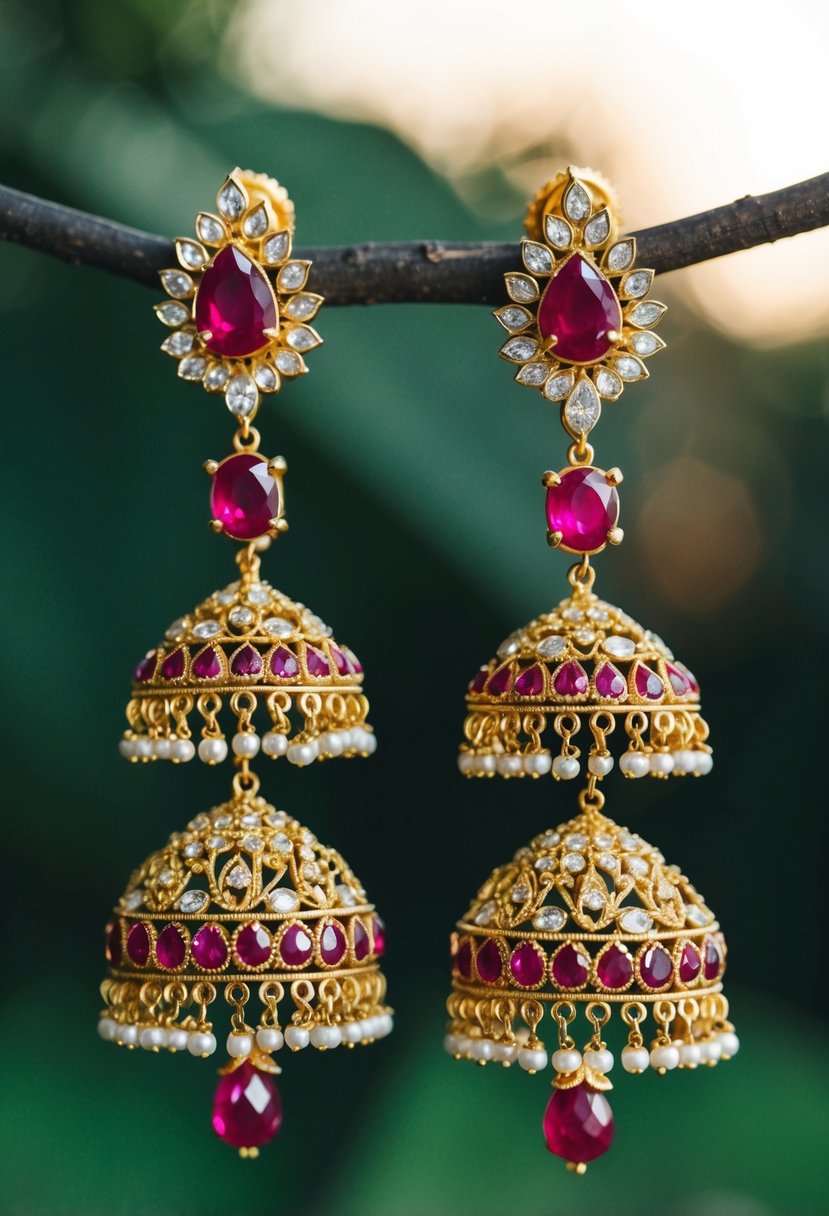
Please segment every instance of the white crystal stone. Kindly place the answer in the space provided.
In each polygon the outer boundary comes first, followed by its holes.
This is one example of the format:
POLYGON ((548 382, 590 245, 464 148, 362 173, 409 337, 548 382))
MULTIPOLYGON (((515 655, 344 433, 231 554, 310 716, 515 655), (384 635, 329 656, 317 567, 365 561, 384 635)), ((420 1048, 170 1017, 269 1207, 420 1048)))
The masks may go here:
POLYGON ((513 273, 506 276, 506 285, 508 294, 513 301, 524 303, 533 302, 538 298, 539 290, 534 280, 525 275, 513 273))
POLYGON ((189 353, 192 349, 195 338, 194 332, 182 330, 169 335, 162 344, 161 349, 175 357, 179 357, 189 353))
POLYGON ((267 822, 274 827, 280 827, 285 825, 288 818, 285 812, 281 811, 277 811, 268 813, 267 822))
POLYGON ((647 270, 636 270, 628 273, 621 282, 621 290, 624 295, 629 298, 638 298, 644 296, 647 292, 650 286, 653 276, 652 272, 647 270))
POLYGON ((563 400, 571 390, 573 385, 574 375, 572 371, 565 372, 557 372, 551 375, 544 388, 544 394, 547 399, 553 401, 563 400))
POLYGON ((520 368, 515 378, 519 383, 536 387, 543 384, 549 373, 549 369, 547 364, 539 362, 532 362, 526 364, 520 368))
POLYGON ((314 316, 320 305, 321 301, 319 297, 312 294, 299 294, 289 299, 284 308, 284 315, 288 318, 294 320, 307 320, 314 316))
POLYGON ((229 379, 225 395, 226 404, 231 413, 238 417, 248 417, 257 406, 259 397, 257 387, 251 376, 244 372, 238 372, 229 379))
POLYGON ((633 256, 633 243, 629 240, 622 240, 611 247, 607 255, 607 265, 610 270, 615 271, 620 271, 626 269, 631 263, 633 256))
POLYGON ((172 326, 170 327, 181 325, 190 319, 190 311, 186 306, 174 300, 169 300, 159 305, 156 309, 156 313, 165 325, 172 326))
POLYGON ((230 827, 233 821, 231 816, 227 815, 219 815, 214 818, 214 825, 216 828, 223 829, 230 827))
POLYGON ((178 374, 181 379, 196 381, 201 379, 205 373, 207 364, 205 358, 197 355, 192 355, 183 359, 178 366, 178 374))
POLYGON ((274 846, 279 853, 288 854, 293 851, 293 845, 289 837, 280 833, 274 838, 274 846))
POLYGON ((685 904, 685 914, 687 922, 696 927, 700 927, 706 924, 709 918, 706 915, 704 910, 697 905, 689 904, 685 904))
POLYGON ((585 866, 585 859, 578 853, 573 852, 565 854, 562 860, 562 864, 564 868, 573 873, 580 872, 585 866))
POLYGON ((646 933, 653 927, 653 920, 647 912, 639 908, 632 908, 624 911, 619 919, 619 926, 622 931, 635 934, 646 933))
POLYGON ((585 894, 582 900, 583 905, 591 911, 598 911, 603 908, 606 903, 606 895, 602 893, 599 889, 592 889, 585 894))
POLYGON ((197 218, 196 231, 201 240, 212 245, 220 243, 226 235, 225 225, 215 217, 202 212, 197 218))
POLYGON ((168 295, 178 299, 183 299, 192 294, 194 287, 192 278, 183 271, 169 270, 161 273, 162 284, 168 295))
POLYGON ((270 598, 269 590, 260 583, 254 583, 249 586, 246 593, 246 597, 249 603, 260 606, 268 603, 270 598))
POLYGON ((242 846, 247 852, 254 853, 261 852, 264 846, 261 838, 255 835, 247 835, 242 841, 242 846))
POLYGON ((317 334, 310 328, 306 326, 297 326, 288 333, 286 339, 289 346, 298 351, 303 352, 313 349, 320 344, 321 340, 317 334))
POLYGON ((231 869, 227 875, 226 880, 227 885, 236 889, 245 889, 250 885, 251 879, 251 873, 248 867, 245 863, 239 863, 231 869))
POLYGON ((290 242, 289 232, 283 231, 276 234, 265 242, 263 249, 263 258, 266 263, 270 265, 275 265, 282 261, 288 255, 290 242))
POLYGON ((600 848, 608 848, 612 847, 614 840, 613 836, 608 833, 599 833, 593 837, 593 841, 596 846, 600 848))
POLYGON ((586 646, 592 644, 595 640, 596 635, 593 630, 586 628, 580 628, 574 632, 573 636, 575 641, 581 645, 586 646))
POLYGON ((547 659, 552 659, 557 657, 563 653, 567 648, 567 642, 565 638, 559 635, 551 635, 539 641, 536 647, 536 653, 541 657, 547 659))
POLYGON ((198 270, 202 268, 206 260, 206 251, 199 245, 194 242, 185 240, 177 242, 178 252, 181 260, 188 268, 198 270))
POLYGON ((219 192, 217 199, 218 210, 226 219, 237 220, 243 215, 246 204, 246 200, 242 192, 233 181, 228 180, 219 192))
POLYGON ((623 848, 630 851, 634 851, 639 849, 642 842, 637 836, 624 832, 620 832, 619 837, 619 842, 623 848))
POLYGON ((209 848, 216 850, 224 849, 226 846, 226 841, 225 837, 219 834, 216 834, 209 837, 207 843, 209 848))
POLYGON ((286 913, 294 911, 299 906, 299 899, 296 892, 286 887, 277 887, 268 894, 268 902, 271 908, 275 912, 286 913))
POLYGON ((481 926, 486 926, 492 923, 496 913, 496 906, 493 900, 489 900, 484 903, 474 917, 474 923, 481 926))
POLYGON ((611 400, 615 399, 619 396, 623 389, 623 385, 621 379, 612 371, 602 367, 598 372, 596 378, 596 389, 600 397, 611 400))
POLYGON ((583 610, 572 605, 569 605, 563 609, 561 614, 562 618, 570 622, 576 622, 580 621, 584 618, 584 614, 583 610))
POLYGON ((587 378, 581 378, 569 396, 564 409, 564 417, 568 428, 575 434, 587 434, 598 422, 601 412, 601 406, 598 394, 591 380, 587 378))
POLYGON ((285 375, 296 375, 300 373, 302 369, 302 363, 300 357, 296 354, 290 351, 280 351, 275 355, 274 362, 278 370, 285 375))
POLYGON ((522 244, 522 254, 525 267, 530 273, 545 274, 551 273, 553 266, 553 261, 549 250, 543 245, 530 241, 525 240, 522 244))
POLYGON ((594 245, 600 245, 608 238, 610 231, 610 222, 607 209, 602 209, 585 225, 584 232, 584 237, 587 244, 594 245))
POLYGON ((208 639, 217 635, 220 631, 220 627, 219 622, 214 619, 208 619, 198 622, 193 628, 193 634, 197 637, 203 639, 208 639))
POLYGON ((272 392, 276 390, 277 386, 277 377, 274 369, 265 363, 258 363, 254 370, 254 379, 258 388, 264 392, 272 392))
POLYGON ((564 927, 567 918, 566 913, 561 909, 557 907, 544 907, 539 910, 533 920, 533 924, 536 929, 544 931, 557 931, 564 927))
POLYGON ((533 358, 538 348, 538 343, 536 339, 525 336, 518 336, 508 340, 501 349, 501 354, 506 358, 515 362, 524 362, 533 358))
POLYGON ((580 833, 571 833, 565 840, 565 845, 570 849, 576 851, 582 851, 587 847, 588 841, 587 837, 580 833))
POLYGON ((656 335, 648 331, 643 331, 634 335, 631 340, 630 344, 633 350, 640 356, 647 356, 655 352, 662 347, 663 343, 656 335))
POLYGON ((627 318, 630 323, 640 327, 648 327, 656 325, 665 311, 665 306, 655 301, 643 301, 635 306, 629 313, 627 318))
POLYGON ((253 239, 260 237, 266 232, 269 224, 268 217, 264 202, 258 205, 245 219, 243 225, 243 232, 248 238, 253 239))
POLYGON ((560 836, 558 832, 551 831, 543 834, 539 840, 539 846, 543 848, 553 848, 560 840, 560 836))
POLYGON ((570 220, 578 222, 586 218, 590 212, 590 202, 589 197, 583 186, 578 181, 574 181, 565 193, 563 208, 565 213, 570 220))
POLYGON ((242 606, 235 606, 229 614, 228 619, 231 624, 238 627, 242 627, 248 625, 254 621, 254 614, 249 608, 242 606))
POLYGON ((187 913, 194 913, 199 911, 204 908, 208 901, 208 895, 205 891, 195 890, 190 890, 183 893, 178 902, 181 911, 187 913))
POLYGON ((230 373, 229 368, 222 364, 214 364, 208 370, 204 378, 204 382, 207 389, 213 391, 218 391, 224 388, 228 380, 230 373))
POLYGON ((348 907, 355 906, 357 902, 356 896, 352 888, 346 884, 340 883, 336 885, 335 889, 341 905, 348 907))
POLYGON ((140 907, 144 901, 144 896, 142 891, 133 891, 125 894, 121 901, 123 907, 129 911, 133 911, 140 907))
POLYGON ((521 632, 514 632, 507 637, 499 646, 496 653, 499 658, 505 658, 517 652, 520 648, 522 637, 521 632))
POLYGON ((290 261, 285 264, 279 272, 277 279, 277 287, 283 291, 295 291, 304 285, 308 272, 308 266, 304 262, 290 261))
POLYGON ((570 225, 562 218, 552 215, 548 215, 545 220, 545 233, 548 241, 556 249, 567 249, 571 243, 573 235, 570 225))
POLYGON ((163 886, 168 887, 174 883, 175 879, 174 872, 170 869, 163 869, 158 875, 158 883, 163 886))
POLYGON ((191 858, 196 858, 201 856, 204 850, 200 841, 193 841, 184 846, 183 852, 186 857, 191 858))
POLYGON ((603 650, 612 656, 619 658, 627 658, 632 656, 635 652, 635 643, 629 638, 614 635, 606 638, 603 643, 603 650))
POLYGON ((527 326, 531 320, 531 314, 525 309, 516 305, 510 305, 499 310, 496 314, 498 318, 507 330, 514 332, 518 332, 527 326))
POLYGON ((186 628, 187 622, 185 618, 177 618, 168 628, 165 632, 165 638, 172 641, 178 640, 182 635, 186 628))
POLYGON ((635 381, 642 378, 645 374, 645 370, 639 359, 633 356, 624 355, 614 359, 614 364, 615 368, 622 380, 629 381, 635 381))
POLYGON ((525 883, 517 883, 514 887, 511 893, 511 898, 512 902, 519 904, 524 902, 531 897, 531 888, 525 883))
POLYGON ((270 617, 265 620, 262 625, 264 632, 272 636, 282 638, 290 636, 295 630, 295 626, 289 621, 284 618, 278 617, 270 617))
POLYGON ((626 863, 628 871, 638 877, 642 877, 648 874, 649 870, 649 866, 643 857, 636 856, 628 857, 626 863))
POLYGON ((618 859, 611 853, 603 853, 598 858, 597 863, 601 869, 611 873, 618 869, 619 865, 618 859))
POLYGON ((535 869, 540 872, 545 872, 555 868, 556 864, 553 858, 544 856, 537 859, 534 864, 535 869))

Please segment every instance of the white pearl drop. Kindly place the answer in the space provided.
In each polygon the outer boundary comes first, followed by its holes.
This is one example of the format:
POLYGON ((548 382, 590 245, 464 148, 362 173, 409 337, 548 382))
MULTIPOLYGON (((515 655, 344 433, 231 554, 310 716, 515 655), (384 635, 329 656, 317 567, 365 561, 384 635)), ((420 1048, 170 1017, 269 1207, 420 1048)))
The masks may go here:
POLYGON ((582 1056, 580 1052, 574 1049, 559 1049, 553 1053, 551 1064, 557 1073, 567 1074, 575 1072, 580 1066, 582 1062, 582 1056))
POLYGON ((377 749, 377 737, 372 731, 366 731, 362 750, 368 755, 371 755, 375 753, 377 749))
POLYGON ((166 1033, 161 1027, 145 1027, 140 1031, 139 1038, 139 1045, 146 1050, 154 1050, 166 1045, 166 1033))
POLYGON ((171 757, 174 761, 181 762, 187 762, 192 760, 195 755, 195 747, 193 743, 190 739, 176 739, 171 744, 171 757))
POLYGON ((154 741, 153 746, 154 755, 159 759, 165 760, 170 758, 172 744, 168 738, 159 738, 154 741))
POLYGON ((687 773, 692 771, 693 767, 693 757, 692 753, 686 750, 680 750, 673 753, 674 757, 674 773, 687 773))
POLYGON ((285 1042, 288 1047, 292 1050, 298 1050, 308 1046, 310 1039, 310 1035, 308 1029, 300 1026, 288 1026, 284 1032, 285 1042))
POLYGON ((132 755, 132 740, 123 738, 118 742, 118 750, 121 757, 129 759, 132 755))
POLYGON ((667 775, 673 772, 675 763, 673 755, 669 753, 654 753, 650 758, 650 770, 656 773, 667 775))
POLYGON ((694 1043, 684 1043, 679 1047, 680 1065, 687 1068, 694 1068, 701 1063, 701 1052, 698 1044, 694 1043))
POLYGON ((573 757, 559 755, 554 758, 552 762, 552 769, 554 776, 562 780, 571 780, 578 776, 580 769, 579 761, 573 757))
POLYGON ((527 1071, 532 1071, 537 1072, 542 1070, 547 1066, 548 1058, 546 1050, 538 1048, 534 1049, 528 1048, 522 1048, 518 1053, 518 1060, 520 1067, 527 1071))
POLYGON ((341 1032, 338 1026, 316 1026, 311 1030, 310 1037, 311 1044, 317 1048, 328 1049, 332 1049, 340 1045, 342 1038, 341 1032))
POLYGON ((492 1059, 494 1054, 494 1045, 492 1041, 488 1039, 475 1039, 472 1045, 472 1053, 473 1059, 487 1061, 492 1059))
POLYGON ((265 1052, 270 1052, 280 1050, 284 1044, 284 1037, 283 1032, 279 1029, 271 1027, 260 1027, 256 1033, 256 1042, 258 1047, 265 1052))
POLYGON ((497 1043, 495 1046, 494 1058, 504 1063, 511 1064, 516 1060, 519 1048, 517 1043, 497 1043))
POLYGON ((459 754, 457 760, 458 769, 463 774, 469 773, 473 768, 475 760, 476 759, 472 754, 464 752, 459 754))
POLYGON ((624 775, 633 778, 639 778, 645 776, 649 772, 650 766, 650 762, 648 756, 641 753, 628 751, 621 756, 619 762, 620 768, 624 775))
POLYGON ((99 1020, 97 1029, 100 1037, 105 1040, 110 1041, 114 1039, 117 1031, 117 1025, 114 1020, 108 1017, 104 1017, 99 1020))
POLYGON ((734 1032, 728 1031, 719 1033, 718 1038, 720 1045, 723 1059, 727 1059, 734 1056, 738 1053, 740 1045, 738 1036, 734 1032))
POLYGON ((552 757, 546 753, 524 755, 523 764, 525 771, 529 774, 542 776, 550 773, 552 766, 552 757))
POLYGON ((713 758, 711 753, 703 752, 699 752, 697 756, 696 768, 700 775, 706 775, 711 772, 713 765, 713 758))
POLYGON ((702 1062, 715 1062, 719 1060, 722 1053, 721 1045, 717 1038, 700 1042, 699 1046, 702 1062))
POLYGON ((269 731, 262 738, 261 746, 264 753, 270 757, 278 757, 284 755, 287 750, 287 739, 285 735, 277 732, 269 731))
POLYGON ((647 1069, 650 1061, 648 1050, 644 1047, 638 1047, 626 1046, 622 1051, 621 1058, 623 1069, 629 1073, 640 1073, 647 1069))
POLYGON ((228 1036, 226 1043, 226 1047, 228 1055, 234 1058, 239 1058, 248 1056, 251 1052, 253 1048, 253 1037, 250 1033, 231 1032, 228 1036))
POLYGON ((601 754, 593 754, 588 757, 588 771, 595 776, 603 777, 608 775, 611 771, 614 765, 614 761, 613 756, 601 754))
POLYGON ((299 767, 307 766, 315 760, 317 755, 317 748, 315 743, 309 742, 302 744, 293 744, 287 748, 287 758, 289 762, 299 767))
POLYGON ((522 757, 514 754, 506 754, 498 757, 496 761, 496 767, 499 774, 506 776, 516 775, 522 771, 523 766, 522 757))
POLYGON ((650 1063, 653 1068, 657 1070, 661 1070, 670 1071, 678 1067, 680 1058, 679 1053, 679 1049, 673 1045, 658 1045, 650 1051, 650 1063))
POLYGON ((345 752, 352 750, 353 746, 353 731, 350 729, 339 731, 340 738, 345 752))
POLYGON ((359 1022, 346 1022, 341 1028, 344 1043, 359 1043, 362 1039, 363 1035, 362 1028, 359 1022))
POLYGON ((119 1025, 117 1036, 117 1041, 128 1046, 132 1046, 138 1044, 138 1028, 134 1025, 119 1025))
POLYGON ((182 1051, 187 1049, 188 1043, 188 1032, 180 1027, 169 1030, 167 1047, 172 1051, 182 1051))
POLYGON ((215 1036, 211 1033, 195 1031, 188 1035, 187 1049, 190 1054, 196 1057, 200 1057, 213 1054, 216 1049, 216 1041, 215 1036))
POLYGON ((258 754, 260 747, 260 740, 257 734, 250 732, 239 732, 233 737, 232 744, 232 748, 234 755, 244 758, 253 758, 258 754))
POLYGON ((133 754, 140 759, 146 759, 151 757, 153 753, 153 741, 143 735, 134 741, 134 749, 133 754))
POLYGON ((319 739, 320 751, 334 757, 341 755, 344 749, 343 742, 339 732, 326 732, 319 739))
POLYGON ((482 773, 494 773, 496 770, 496 758, 494 754, 487 753, 477 757, 477 763, 479 768, 482 773))
POLYGON ((471 1055, 472 1039, 466 1036, 459 1036, 456 1040, 456 1051, 458 1055, 466 1056, 471 1055))
POLYGON ((596 1050, 585 1050, 584 1057, 585 1064, 599 1073, 603 1074, 607 1074, 612 1070, 614 1063, 614 1057, 612 1052, 606 1049, 600 1049, 596 1050))
POLYGON ((223 739, 211 738, 204 738, 199 742, 198 749, 199 758, 206 764, 213 765, 224 761, 227 755, 228 750, 226 741, 223 739))

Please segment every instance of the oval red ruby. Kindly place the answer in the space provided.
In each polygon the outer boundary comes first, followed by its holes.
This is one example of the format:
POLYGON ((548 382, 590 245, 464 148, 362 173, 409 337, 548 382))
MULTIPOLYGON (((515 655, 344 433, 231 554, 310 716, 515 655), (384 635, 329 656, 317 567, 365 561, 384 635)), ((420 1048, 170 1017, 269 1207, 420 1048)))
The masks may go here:
POLYGON ((492 939, 486 939, 477 951, 476 964, 479 977, 484 983, 491 984, 495 983, 501 978, 503 963, 501 953, 496 942, 492 939))
POLYGON ((227 1143, 237 1148, 252 1148, 261 1146, 275 1137, 282 1123, 282 1106, 276 1083, 271 1075, 255 1067, 248 1059, 239 1066, 221 1078, 215 1091, 212 1114, 212 1125, 217 1134, 227 1143))
POLYGON ((606 989, 617 990, 626 988, 632 980, 633 974, 633 964, 629 953, 615 944, 608 947, 602 954, 597 963, 596 972, 599 981, 606 989))
POLYGON ((545 1112, 543 1126, 546 1143, 550 1152, 574 1164, 585 1164, 598 1158, 609 1149, 613 1141, 614 1125, 611 1107, 604 1094, 594 1090, 583 1082, 571 1088, 554 1090, 545 1112))
POLYGON ((542 338, 556 337, 555 358, 588 365, 602 359, 612 345, 611 332, 620 332, 622 327, 620 305, 611 284, 592 262, 578 253, 570 257, 554 275, 544 293, 539 307, 538 324, 542 338))
POLYGON ((639 967, 641 979, 647 987, 654 989, 662 988, 669 983, 673 974, 673 963, 671 957, 662 946, 652 946, 647 949, 641 959, 639 967))
POLYGON ((196 328, 202 334, 210 334, 203 339, 208 349, 220 355, 230 357, 246 357, 265 347, 269 340, 264 331, 274 329, 278 320, 274 294, 262 270, 235 246, 226 246, 216 255, 211 266, 205 271, 198 289, 195 306, 196 328))
POLYGON ((203 970, 217 970, 223 967, 227 961, 228 953, 227 943, 223 933, 219 926, 211 924, 207 924, 200 929, 192 939, 191 952, 194 960, 203 970))
POLYGON ((160 933, 156 942, 156 959, 163 968, 170 970, 180 967, 184 961, 186 953, 186 943, 178 927, 171 923, 166 926, 160 933))
POLYGON ((540 983, 544 975, 545 964, 543 954, 540 949, 532 942, 527 941, 520 944, 513 950, 510 959, 510 970, 515 981, 522 987, 535 987, 540 983))
POLYGON ((301 924, 293 924, 288 927, 283 934, 280 943, 280 953, 285 964, 291 967, 299 967, 305 965, 311 957, 313 952, 313 941, 305 926, 301 924))
POLYGON ((242 966, 258 968, 267 963, 270 957, 272 948, 272 940, 269 931, 256 920, 242 927, 236 937, 235 953, 242 966))
POLYGON ((278 517, 280 508, 279 487, 265 460, 260 454, 244 452, 229 457, 220 464, 211 480, 210 507, 213 519, 221 523, 225 533, 232 538, 247 541, 256 539, 269 533, 273 525, 271 521, 278 517))
POLYGON ((368 933, 361 920, 355 920, 354 925, 354 955, 356 960, 361 961, 367 957, 370 951, 370 942, 368 933))
POLYGON ((718 946, 713 938, 707 938, 704 945, 703 964, 703 975, 706 981, 712 981, 718 978, 722 967, 722 955, 718 946))
POLYGON ((319 678, 326 677, 331 675, 331 668, 328 660, 322 652, 310 645, 306 645, 306 663, 309 673, 312 677, 319 678))
POLYGON ((693 983, 698 976, 701 968, 701 960, 699 952, 695 946, 689 942, 684 945, 680 955, 678 970, 679 978, 682 983, 688 985, 693 983))
POLYGON ((340 962, 345 954, 347 945, 345 934, 339 924, 331 923, 324 926, 320 935, 320 956, 324 964, 328 966, 333 966, 340 962))
POLYGON ((553 959, 551 970, 553 980, 558 987, 573 989, 582 987, 587 981, 590 965, 590 958, 581 946, 572 943, 568 943, 558 949, 553 959))
POLYGON ((546 499, 546 514, 549 531, 561 535, 561 544, 576 552, 591 553, 603 547, 607 542, 608 532, 617 525, 620 509, 619 496, 615 486, 610 485, 604 472, 591 466, 566 469, 560 474, 559 483, 548 488, 546 499))
POLYGON ((132 925, 127 935, 126 947, 128 956, 135 965, 143 966, 147 963, 150 952, 150 937, 146 926, 140 922, 132 925))

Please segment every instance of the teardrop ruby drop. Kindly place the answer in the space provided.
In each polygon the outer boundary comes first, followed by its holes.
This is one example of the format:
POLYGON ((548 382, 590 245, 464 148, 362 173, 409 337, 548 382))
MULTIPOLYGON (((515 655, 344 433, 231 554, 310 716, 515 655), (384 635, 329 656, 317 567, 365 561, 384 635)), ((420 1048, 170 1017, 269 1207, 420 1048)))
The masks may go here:
POLYGON ((573 1164, 585 1164, 598 1158, 610 1148, 614 1134, 614 1122, 611 1108, 606 1096, 583 1082, 571 1088, 554 1090, 546 1109, 543 1122, 545 1139, 550 1152, 573 1164))
POLYGON ((277 320, 275 297, 268 281, 260 268, 241 251, 231 246, 227 246, 218 253, 210 267, 205 271, 196 296, 195 319, 198 332, 211 334, 204 342, 209 350, 226 357, 246 357, 262 349, 269 342, 264 330, 275 328, 277 320))
POLYGON ((246 1060, 240 1066, 221 1078, 215 1092, 213 1105, 212 1124, 215 1131, 226 1143, 238 1148, 251 1148, 261 1146, 273 1139, 280 1130, 283 1115, 280 1096, 273 1077, 246 1060))
POLYGON ((597 268, 580 254, 575 254, 567 260, 551 280, 539 305, 538 324, 542 338, 555 336, 557 340, 553 353, 556 358, 583 364, 593 363, 603 358, 612 345, 608 333, 621 331, 621 312, 618 300, 609 282, 597 268))

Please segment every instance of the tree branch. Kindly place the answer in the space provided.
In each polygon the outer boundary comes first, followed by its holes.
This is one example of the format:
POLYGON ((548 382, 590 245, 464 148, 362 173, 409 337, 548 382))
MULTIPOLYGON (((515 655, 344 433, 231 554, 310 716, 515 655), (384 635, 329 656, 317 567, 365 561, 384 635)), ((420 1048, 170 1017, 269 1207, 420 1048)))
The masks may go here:
MULTIPOLYGON (((298 249, 297 255, 313 260, 311 287, 325 296, 327 304, 342 305, 412 302, 496 304, 504 301, 503 273, 520 265, 516 244, 423 241, 298 249)), ((808 180, 761 196, 750 196, 711 210, 635 233, 640 264, 665 272, 829 225, 829 172, 808 180)), ((159 270, 177 265, 172 241, 0 185, 0 238, 46 253, 74 265, 98 268, 157 289, 159 270)))

